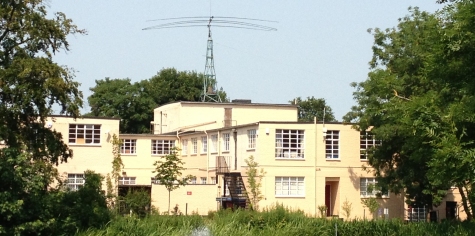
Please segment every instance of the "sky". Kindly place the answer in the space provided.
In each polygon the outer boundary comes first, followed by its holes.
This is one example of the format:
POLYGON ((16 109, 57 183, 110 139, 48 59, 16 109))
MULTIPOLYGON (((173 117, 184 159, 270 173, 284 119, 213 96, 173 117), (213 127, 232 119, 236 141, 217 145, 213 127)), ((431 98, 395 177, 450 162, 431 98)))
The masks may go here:
MULTIPOLYGON (((141 29, 160 24, 156 19, 203 16, 218 16, 262 19, 275 22, 254 22, 262 25, 277 28, 277 31, 263 31, 229 28, 211 28, 214 45, 214 61, 218 87, 222 87, 231 99, 251 99, 253 103, 270 103, 285 104, 297 97, 306 97, 324 98, 339 121, 356 104, 351 93, 355 92, 349 83, 366 81, 372 54, 373 36, 366 31, 370 28, 391 28, 397 26, 398 19, 409 14, 408 6, 417 7, 424 11, 433 12, 442 7, 433 0, 362 0, 358 1, 328 0, 285 0, 281 1, 261 0, 228 0, 224 1, 200 0, 141 0, 137 1, 123 0, 108 1, 86 0, 48 0, 48 12, 63 12, 80 27, 88 31, 87 35, 69 36, 70 51, 57 54, 54 59, 59 64, 74 68, 76 79, 81 85, 85 102, 91 94, 89 88, 96 86, 94 81, 106 78, 129 78, 134 82, 150 78, 162 69, 173 67, 180 71, 190 71, 205 72, 208 29, 204 27, 144 30, 141 29)), ((87 101, 82 112, 90 111, 87 101)))

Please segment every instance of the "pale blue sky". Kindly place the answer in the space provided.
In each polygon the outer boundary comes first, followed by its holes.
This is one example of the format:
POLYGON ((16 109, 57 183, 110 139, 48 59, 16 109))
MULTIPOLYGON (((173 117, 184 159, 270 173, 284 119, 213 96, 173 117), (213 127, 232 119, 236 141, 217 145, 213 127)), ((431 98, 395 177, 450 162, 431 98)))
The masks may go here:
MULTIPOLYGON (((271 32, 223 28, 213 28, 215 67, 219 87, 223 87, 231 99, 250 99, 257 103, 286 103, 296 97, 309 97, 324 98, 332 108, 338 121, 355 103, 352 97, 353 88, 348 84, 365 80, 369 69, 368 63, 371 58, 373 37, 367 32, 367 28, 386 28, 396 26, 398 18, 408 15, 408 6, 417 6, 423 10, 432 12, 443 7, 434 0, 408 0, 312 1, 308 0, 280 1, 262 0, 258 1, 242 0, 213 1, 207 0, 143 0, 137 1, 49 0, 50 12, 62 11, 80 27, 88 30, 88 35, 70 37, 71 52, 58 54, 55 59, 58 63, 76 69, 76 80, 80 82, 85 101, 90 94, 89 88, 95 86, 95 80, 109 78, 130 78, 133 82, 150 78, 163 68, 174 67, 180 70, 204 72, 207 37, 207 28, 183 28, 152 30, 141 30, 158 23, 146 21, 155 19, 192 16, 222 16, 265 19, 279 22, 266 24, 279 30, 271 32)), ((90 110, 86 103, 84 111, 90 110)))

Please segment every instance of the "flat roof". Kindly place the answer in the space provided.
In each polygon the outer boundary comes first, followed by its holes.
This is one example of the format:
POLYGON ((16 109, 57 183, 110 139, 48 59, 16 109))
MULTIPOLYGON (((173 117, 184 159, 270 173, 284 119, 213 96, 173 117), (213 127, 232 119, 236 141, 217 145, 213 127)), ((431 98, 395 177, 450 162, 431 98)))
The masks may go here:
POLYGON ((234 103, 230 102, 226 103, 206 102, 186 101, 174 101, 176 102, 172 102, 164 104, 156 108, 155 109, 168 105, 177 103, 184 104, 206 105, 221 106, 258 106, 277 107, 282 107, 297 108, 297 105, 287 104, 278 104, 258 103, 234 103))
POLYGON ((116 120, 121 120, 121 118, 108 117, 100 116, 79 116, 75 118, 73 116, 63 115, 51 115, 47 117, 57 117, 64 118, 81 119, 99 119, 116 120))

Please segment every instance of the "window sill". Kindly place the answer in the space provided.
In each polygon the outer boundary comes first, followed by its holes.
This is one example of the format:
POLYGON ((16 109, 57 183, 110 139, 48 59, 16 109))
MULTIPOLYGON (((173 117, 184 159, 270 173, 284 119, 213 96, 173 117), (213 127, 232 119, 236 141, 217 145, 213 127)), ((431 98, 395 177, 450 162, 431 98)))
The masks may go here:
POLYGON ((296 196, 288 195, 275 195, 276 198, 305 198, 305 196, 303 195, 294 195, 296 196))
POLYGON ((212 151, 214 152, 211 152, 209 153, 215 155, 219 153, 216 151, 212 151))
POLYGON ((222 153, 229 153, 231 151, 228 150, 224 150, 226 151, 222 151, 222 153))
POLYGON ((340 158, 336 158, 332 159, 331 158, 327 158, 326 161, 335 161, 339 162, 342 160, 340 158))
POLYGON ((99 144, 80 144, 70 143, 67 145, 71 146, 80 147, 100 147, 103 145, 99 144))
POLYGON ((366 159, 360 159, 361 162, 368 162, 370 160, 366 159))
POLYGON ((245 151, 255 151, 255 148, 250 148, 252 149, 248 149, 245 151))
POLYGON ((124 156, 137 156, 137 154, 135 153, 122 153, 119 155, 124 156))
POLYGON ((275 160, 279 160, 292 161, 305 161, 305 158, 275 158, 275 160))

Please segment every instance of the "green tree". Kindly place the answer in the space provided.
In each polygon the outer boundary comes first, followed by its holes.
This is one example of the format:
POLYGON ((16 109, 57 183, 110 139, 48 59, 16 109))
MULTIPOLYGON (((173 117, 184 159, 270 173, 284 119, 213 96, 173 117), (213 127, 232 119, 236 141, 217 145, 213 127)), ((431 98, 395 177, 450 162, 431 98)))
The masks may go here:
POLYGON ((316 98, 312 97, 307 97, 307 99, 303 100, 299 97, 298 97, 291 101, 288 101, 293 105, 298 105, 298 120, 304 122, 313 122, 315 116, 318 121, 326 121, 331 122, 336 121, 332 109, 326 103, 324 98, 316 98))
POLYGON ((371 214, 373 218, 373 220, 375 219, 376 211, 377 211, 379 207, 379 204, 376 199, 377 198, 371 197, 367 198, 365 198, 361 199, 361 203, 368 209, 371 214))
POLYGON ((155 169, 152 173, 155 173, 155 180, 159 181, 160 184, 165 186, 168 192, 168 212, 170 215, 170 196, 172 191, 188 184, 188 181, 193 177, 192 175, 182 176, 182 172, 185 168, 183 166, 185 163, 179 158, 178 153, 178 148, 173 148, 168 155, 161 157, 161 160, 159 160, 154 163, 155 169))
MULTIPOLYGON (((150 133, 150 123, 153 119, 153 109, 159 106, 169 103, 179 101, 200 101, 203 87, 203 75, 195 72, 183 71, 178 71, 173 68, 167 68, 160 71, 150 79, 132 83, 130 79, 112 79, 96 80, 96 86, 89 89, 93 92, 87 99, 92 110, 86 115, 93 116, 101 116, 121 118, 120 129, 122 133, 150 133)), ((223 101, 228 101, 225 93, 222 89, 218 91, 223 101)))
POLYGON ((153 110, 156 106, 156 104, 150 96, 145 95, 143 82, 131 83, 131 79, 112 79, 106 78, 103 80, 96 80, 96 86, 90 89, 93 93, 87 98, 91 109, 89 116, 103 116, 108 117, 121 118, 120 129, 122 133, 146 133, 150 132, 150 122, 153 118, 153 110))
POLYGON ((251 209, 256 210, 260 209, 258 205, 260 200, 262 200, 264 197, 261 190, 262 184, 262 179, 265 175, 266 173, 262 167, 259 171, 258 167, 259 165, 260 164, 255 161, 253 156, 252 155, 248 158, 244 160, 247 166, 246 174, 247 176, 247 180, 250 191, 250 193, 251 209))
POLYGON ((439 12, 432 14, 420 11, 416 8, 410 10, 410 14, 400 20, 396 28, 372 31, 374 36, 373 57, 370 63, 371 69, 368 80, 352 84, 356 89, 354 96, 358 104, 344 117, 345 121, 357 123, 356 128, 363 130, 373 127, 372 131, 382 143, 369 158, 369 164, 373 167, 380 186, 396 193, 403 192, 411 203, 431 207, 440 203, 451 185, 457 186, 462 196, 464 209, 469 219, 473 218, 471 203, 475 201, 474 185, 475 175, 475 167, 472 163, 475 156, 475 146, 473 141, 475 137, 475 84, 472 79, 475 72, 473 65, 475 45, 475 2, 468 1, 458 1, 449 5, 439 12))
POLYGON ((54 166, 65 161, 72 156, 72 152, 62 140, 62 135, 46 127, 45 120, 53 113, 53 108, 59 109, 59 113, 75 117, 79 116, 79 109, 82 105, 82 95, 78 88, 78 83, 73 81, 72 69, 59 65, 53 61, 53 56, 56 52, 69 50, 68 35, 85 33, 62 13, 54 13, 49 19, 46 9, 46 4, 40 0, 23 0, 19 1, 3 1, 0 5, 0 120, 0 139, 5 140, 6 148, 0 149, 0 171, 3 182, 0 187, 0 234, 14 235, 50 233, 55 221, 58 216, 53 214, 58 193, 51 189, 51 183, 58 176, 54 166))

